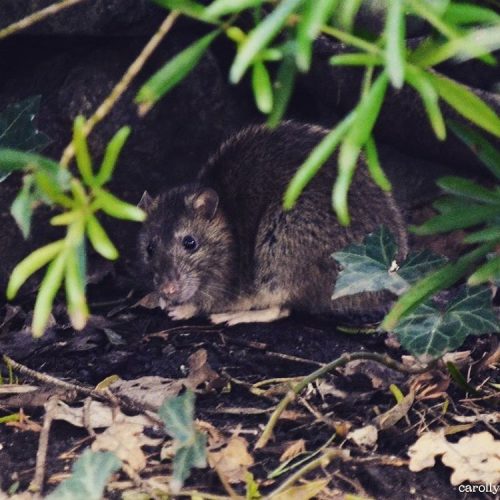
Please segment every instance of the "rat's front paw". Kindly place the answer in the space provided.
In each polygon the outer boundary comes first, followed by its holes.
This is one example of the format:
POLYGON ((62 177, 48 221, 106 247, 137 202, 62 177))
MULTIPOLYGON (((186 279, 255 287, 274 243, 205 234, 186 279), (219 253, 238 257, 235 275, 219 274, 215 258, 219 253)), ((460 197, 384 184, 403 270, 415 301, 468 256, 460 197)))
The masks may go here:
POLYGON ((189 319, 193 317, 198 313, 197 309, 194 305, 190 304, 184 304, 179 306, 173 307, 168 310, 168 315, 171 319, 176 320, 184 320, 189 319))
POLYGON ((290 315, 290 309, 277 306, 275 307, 271 307, 267 309, 244 311, 238 311, 226 313, 212 314, 210 317, 211 322, 215 324, 220 324, 224 323, 228 326, 232 326, 243 323, 272 322, 286 317, 290 315))

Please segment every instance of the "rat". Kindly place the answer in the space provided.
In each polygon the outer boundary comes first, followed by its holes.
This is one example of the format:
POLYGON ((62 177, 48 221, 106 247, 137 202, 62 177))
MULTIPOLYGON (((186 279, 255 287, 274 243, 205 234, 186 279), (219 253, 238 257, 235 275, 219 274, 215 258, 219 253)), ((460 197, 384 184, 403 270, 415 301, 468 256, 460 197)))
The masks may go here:
POLYGON ((293 175, 328 131, 315 125, 286 121, 273 129, 260 125, 249 126, 226 140, 202 169, 194 182, 169 189, 153 199, 146 192, 139 205, 149 214, 139 236, 139 253, 142 266, 161 298, 160 303, 172 319, 179 320, 199 315, 209 316, 212 322, 231 324, 274 321, 289 315, 292 309, 314 314, 355 314, 373 310, 388 299, 386 293, 363 293, 331 300, 339 267, 331 255, 351 243, 359 243, 367 234, 384 225, 397 235, 401 251, 406 252, 407 237, 402 215, 391 195, 380 190, 370 177, 364 161, 360 158, 348 195, 351 223, 348 227, 340 225, 331 206, 331 191, 336 177, 337 163, 335 155, 330 158, 305 188, 293 209, 285 211, 282 205, 283 194, 293 175))

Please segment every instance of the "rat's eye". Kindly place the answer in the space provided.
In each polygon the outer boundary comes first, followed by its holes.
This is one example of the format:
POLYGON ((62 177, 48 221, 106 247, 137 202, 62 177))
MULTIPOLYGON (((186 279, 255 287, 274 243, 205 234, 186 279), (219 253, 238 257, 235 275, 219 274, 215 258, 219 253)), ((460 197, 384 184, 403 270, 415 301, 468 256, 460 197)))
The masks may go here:
POLYGON ((150 257, 153 255, 156 248, 156 243, 153 239, 152 241, 150 241, 146 248, 146 251, 149 257, 150 257))
POLYGON ((188 235, 183 238, 182 243, 185 249, 189 251, 193 251, 197 249, 198 245, 197 241, 192 237, 192 236, 188 235))

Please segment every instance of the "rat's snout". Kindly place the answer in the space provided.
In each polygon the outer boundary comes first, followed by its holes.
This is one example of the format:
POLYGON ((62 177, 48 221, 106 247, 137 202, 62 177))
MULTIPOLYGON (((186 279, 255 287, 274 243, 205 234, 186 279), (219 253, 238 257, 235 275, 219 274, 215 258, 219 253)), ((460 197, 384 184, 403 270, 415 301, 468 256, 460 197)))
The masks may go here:
POLYGON ((180 293, 181 289, 180 283, 176 281, 168 281, 163 283, 161 287, 161 293, 167 298, 171 299, 176 297, 180 293))

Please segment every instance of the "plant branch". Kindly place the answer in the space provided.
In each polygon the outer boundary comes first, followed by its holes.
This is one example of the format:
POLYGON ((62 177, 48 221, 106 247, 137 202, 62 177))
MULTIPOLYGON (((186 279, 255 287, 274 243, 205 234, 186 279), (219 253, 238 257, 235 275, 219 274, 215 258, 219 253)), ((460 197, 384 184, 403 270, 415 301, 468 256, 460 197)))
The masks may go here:
POLYGON ((318 369, 303 379, 292 388, 276 407, 267 424, 262 434, 255 445, 256 449, 264 447, 271 437, 274 428, 281 415, 286 408, 304 388, 317 379, 329 372, 337 368, 344 366, 350 361, 362 359, 375 361, 399 372, 415 374, 424 372, 428 370, 428 366, 413 368, 408 367, 396 361, 389 356, 385 354, 362 352, 355 352, 353 353, 346 353, 335 360, 318 369))
MULTIPOLYGON (((123 75, 119 82, 115 85, 108 97, 103 101, 90 118, 86 122, 83 131, 84 136, 87 137, 98 123, 102 121, 109 113, 117 102, 128 88, 133 80, 141 70, 151 55, 172 27, 180 12, 174 10, 167 16, 158 29, 145 46, 137 58, 132 63, 123 75)), ((60 161, 61 165, 67 167, 75 152, 72 142, 65 149, 60 161)))
POLYGON ((48 17, 76 4, 86 0, 64 0, 53 4, 45 8, 35 12, 28 16, 20 20, 15 22, 0 30, 0 40, 27 28, 39 22, 48 17))

